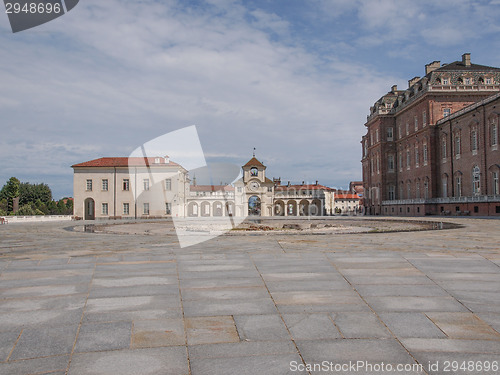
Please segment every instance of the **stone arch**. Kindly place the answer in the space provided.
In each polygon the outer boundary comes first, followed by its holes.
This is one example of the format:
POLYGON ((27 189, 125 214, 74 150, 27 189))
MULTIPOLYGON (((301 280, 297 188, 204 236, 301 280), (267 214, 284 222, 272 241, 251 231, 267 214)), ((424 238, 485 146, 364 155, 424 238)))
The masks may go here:
POLYGON ((254 195, 249 198, 248 203, 248 215, 259 216, 261 215, 261 199, 257 196, 254 195))
POLYGON ((288 200, 286 208, 288 217, 289 216, 297 216, 297 204, 295 200, 288 200))
POLYGON ((274 211, 273 215, 276 216, 285 216, 285 205, 284 201, 280 200, 276 200, 274 204, 274 211))
POLYGON ((188 206, 188 216, 192 217, 196 217, 199 216, 199 207, 197 203, 195 202, 190 202, 188 206))
POLYGON ((200 216, 206 217, 211 216, 211 206, 209 202, 205 201, 201 203, 200 208, 200 216))
POLYGON ((310 216, 322 216, 322 204, 320 200, 318 199, 314 199, 311 203, 309 207, 309 212, 310 216))
POLYGON ((299 204, 299 208, 298 213, 299 211, 299 216, 308 216, 310 215, 309 210, 309 201, 305 200, 301 200, 299 204))

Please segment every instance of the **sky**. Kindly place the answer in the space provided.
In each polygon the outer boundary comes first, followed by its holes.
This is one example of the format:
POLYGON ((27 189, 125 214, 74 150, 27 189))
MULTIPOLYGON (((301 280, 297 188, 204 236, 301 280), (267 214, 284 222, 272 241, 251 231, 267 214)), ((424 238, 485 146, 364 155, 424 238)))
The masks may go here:
POLYGON ((70 12, 46 24, 13 34, 6 14, 0 14, 0 187, 13 175, 24 182, 47 183, 51 188, 55 199, 73 195, 73 164, 107 156, 127 156, 138 147, 169 132, 195 125, 207 162, 243 165, 251 158, 254 147, 258 159, 267 165, 267 177, 280 177, 284 183, 319 182, 330 187, 347 188, 350 181, 361 179, 361 141, 369 107, 396 83, 399 89, 407 87, 409 78, 424 75, 424 65, 436 60, 449 63, 461 59, 462 53, 469 52, 473 63, 500 67, 500 0, 329 0, 271 0, 249 1, 223 0, 194 1, 158 0, 83 0, 70 12))

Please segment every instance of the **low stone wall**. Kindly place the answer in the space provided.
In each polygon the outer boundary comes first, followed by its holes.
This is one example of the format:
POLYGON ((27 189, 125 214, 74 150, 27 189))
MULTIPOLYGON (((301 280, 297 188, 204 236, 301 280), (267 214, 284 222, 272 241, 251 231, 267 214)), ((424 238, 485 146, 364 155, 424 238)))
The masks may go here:
POLYGON ((43 222, 66 221, 70 221, 74 219, 74 217, 70 215, 38 215, 36 216, 6 216, 0 217, 5 219, 9 223, 7 224, 22 223, 43 222))

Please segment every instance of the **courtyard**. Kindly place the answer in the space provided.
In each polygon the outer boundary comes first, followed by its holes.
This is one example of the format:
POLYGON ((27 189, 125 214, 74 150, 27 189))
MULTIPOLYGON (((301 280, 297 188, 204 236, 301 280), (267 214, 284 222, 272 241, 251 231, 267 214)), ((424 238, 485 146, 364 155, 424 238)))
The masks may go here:
POLYGON ((500 362, 500 220, 448 217, 411 219, 357 218, 332 218, 330 227, 292 231, 243 230, 230 233, 197 245, 180 249, 174 232, 164 223, 120 223, 96 229, 91 222, 35 223, 0 225, 0 374, 107 374, 169 374, 173 375, 371 373, 422 374, 496 374, 500 362), (368 230, 328 231, 339 224, 346 228, 372 228, 368 230))

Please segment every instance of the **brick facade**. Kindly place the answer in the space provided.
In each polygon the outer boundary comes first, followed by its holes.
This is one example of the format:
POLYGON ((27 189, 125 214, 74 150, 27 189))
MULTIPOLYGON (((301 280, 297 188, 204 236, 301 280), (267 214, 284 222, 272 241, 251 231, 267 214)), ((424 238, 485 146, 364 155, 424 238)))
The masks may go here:
POLYGON ((384 215, 467 214, 476 215, 498 215, 500 210, 500 197, 498 189, 498 179, 500 160, 498 145, 500 102, 500 69, 470 63, 470 54, 464 54, 462 60, 443 66, 437 61, 426 66, 426 75, 422 78, 417 77, 409 81, 409 89, 399 90, 395 86, 372 106, 366 123, 367 133, 362 139, 363 159, 363 182, 365 190, 364 210, 367 214, 384 215))

